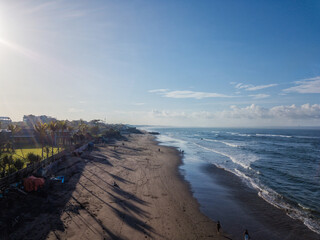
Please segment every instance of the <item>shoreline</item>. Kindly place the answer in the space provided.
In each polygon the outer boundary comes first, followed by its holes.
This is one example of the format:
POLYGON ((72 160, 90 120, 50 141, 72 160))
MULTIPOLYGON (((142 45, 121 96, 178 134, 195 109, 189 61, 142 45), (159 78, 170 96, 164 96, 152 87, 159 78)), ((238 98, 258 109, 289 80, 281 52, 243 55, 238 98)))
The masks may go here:
POLYGON ((166 146, 174 146, 179 149, 181 148, 186 150, 184 162, 179 168, 182 175, 184 175, 184 179, 189 182, 193 195, 199 203, 203 213, 215 221, 220 220, 222 226, 228 233, 232 235, 232 239, 242 239, 243 231, 248 228, 249 232, 254 239, 299 239, 303 238, 310 239, 320 239, 320 235, 310 229, 299 219, 295 219, 287 215, 291 213, 290 210, 279 209, 258 195, 258 191, 250 186, 238 176, 226 170, 215 166, 210 160, 200 162, 196 155, 198 152, 192 151, 188 151, 188 142, 183 142, 183 140, 164 136, 159 139, 166 146), (247 200, 242 196, 251 196, 247 200))
POLYGON ((22 220, 9 235, 10 239, 149 239, 229 239, 238 240, 242 239, 244 229, 248 229, 252 239, 264 240, 269 239, 320 239, 319 235, 306 228, 301 222, 292 219, 279 209, 274 207, 258 196, 256 191, 250 188, 238 177, 209 163, 190 163, 186 161, 176 147, 164 145, 153 136, 149 134, 131 134, 125 139, 116 141, 112 144, 98 145, 91 153, 87 153, 81 157, 67 156, 66 160, 58 165, 55 174, 65 176, 66 181, 63 185, 55 183, 46 190, 46 194, 29 193, 27 197, 21 196, 10 204, 11 208, 0 211, 2 217, 11 214, 8 223, 16 217, 18 212, 22 220), (216 221, 221 221, 222 230, 217 234, 216 221))
POLYGON ((185 163, 179 167, 185 179, 189 182, 194 198, 196 198, 200 205, 201 212, 214 221, 220 221, 224 230, 230 234, 233 239, 241 239, 245 229, 248 229, 252 239, 266 240, 271 239, 281 240, 284 239, 296 240, 301 239, 320 239, 320 235, 312 231, 299 220, 289 217, 284 210, 277 208, 258 196, 257 190, 250 187, 239 177, 226 170, 217 167, 210 163, 185 163))
POLYGON ((230 239, 227 234, 222 231, 218 234, 216 224, 201 212, 199 203, 192 195, 188 182, 184 181, 179 171, 182 162, 181 157, 177 149, 173 147, 161 146, 150 134, 132 134, 125 139, 116 141, 112 144, 98 145, 91 153, 87 153, 80 157, 68 156, 56 166, 55 175, 64 175, 66 180, 63 184, 55 182, 39 193, 29 193, 25 196, 14 197, 7 203, 11 206, 0 211, 2 219, 6 218, 7 226, 7 239, 124 239, 213 239, 217 240, 230 239), (17 221, 14 228, 10 227, 10 223, 17 221))

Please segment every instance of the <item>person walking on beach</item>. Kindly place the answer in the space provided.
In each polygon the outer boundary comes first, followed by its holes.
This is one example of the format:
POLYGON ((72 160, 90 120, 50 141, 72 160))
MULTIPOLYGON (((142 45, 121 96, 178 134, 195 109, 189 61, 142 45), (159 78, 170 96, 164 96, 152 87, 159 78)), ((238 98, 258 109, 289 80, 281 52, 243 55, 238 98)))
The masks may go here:
POLYGON ((247 228, 244 233, 244 240, 248 240, 251 239, 250 235, 249 234, 247 228))
POLYGON ((220 226, 220 221, 218 221, 217 224, 217 228, 218 234, 220 232, 221 224, 220 226))

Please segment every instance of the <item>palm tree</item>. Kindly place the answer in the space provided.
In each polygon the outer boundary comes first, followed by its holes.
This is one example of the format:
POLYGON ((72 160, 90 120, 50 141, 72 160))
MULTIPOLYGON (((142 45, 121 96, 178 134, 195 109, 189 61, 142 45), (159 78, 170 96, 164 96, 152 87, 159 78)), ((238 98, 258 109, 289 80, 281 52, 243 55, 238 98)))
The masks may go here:
POLYGON ((78 135, 80 136, 80 140, 83 141, 87 133, 88 129, 88 125, 81 119, 80 118, 80 122, 78 126, 78 135))
POLYGON ((51 133, 52 143, 52 157, 54 154, 54 147, 56 144, 56 133, 58 129, 58 123, 54 121, 51 121, 48 126, 49 129, 51 133))
POLYGON ((58 150, 58 154, 59 152, 60 149, 59 148, 60 144, 59 146, 59 140, 61 136, 60 132, 61 130, 61 121, 57 121, 57 130, 58 138, 57 136, 58 141, 57 139, 56 143, 58 150))
POLYGON ((63 120, 64 121, 59 121, 59 123, 62 135, 62 144, 65 145, 65 130, 67 130, 68 126, 67 121, 63 120))
POLYGON ((77 132, 73 134, 71 138, 71 140, 75 145, 78 144, 78 143, 80 139, 80 135, 79 134, 81 133, 77 132))
POLYGON ((67 126, 67 127, 69 138, 68 136, 69 140, 69 145, 71 145, 71 133, 74 129, 74 127, 70 125, 67 126))
POLYGON ((44 138, 46 135, 46 131, 48 127, 49 126, 45 123, 37 122, 34 126, 35 131, 39 134, 40 139, 42 148, 42 160, 43 158, 43 152, 44 142, 44 138))
POLYGON ((15 134, 19 132, 20 130, 21 132, 21 128, 17 125, 9 124, 7 128, 7 129, 11 131, 11 142, 13 150, 14 152, 14 138, 15 134))
POLYGON ((94 125, 90 128, 90 133, 93 135, 98 136, 100 129, 99 124, 100 120, 96 119, 94 121, 93 119, 90 123, 94 125))
POLYGON ((50 148, 51 147, 47 146, 45 148, 46 157, 49 158, 50 148))

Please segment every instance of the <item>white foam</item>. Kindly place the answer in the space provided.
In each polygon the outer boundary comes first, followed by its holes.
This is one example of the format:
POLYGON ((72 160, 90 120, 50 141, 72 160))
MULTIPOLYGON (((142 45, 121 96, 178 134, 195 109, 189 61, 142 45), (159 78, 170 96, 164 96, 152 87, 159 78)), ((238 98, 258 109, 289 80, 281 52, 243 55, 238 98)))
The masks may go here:
POLYGON ((308 211, 312 210, 312 209, 305 206, 299 203, 297 204, 303 209, 308 211))
POLYGON ((233 162, 238 165, 239 165, 244 168, 246 169, 250 169, 250 162, 247 164, 238 160, 234 157, 226 153, 221 152, 213 149, 212 148, 208 148, 200 145, 196 143, 193 143, 197 146, 208 151, 210 151, 216 153, 220 155, 222 155, 228 158, 233 162))
POLYGON ((315 220, 309 217, 308 213, 311 209, 304 206, 300 204, 298 204, 301 208, 301 210, 295 208, 281 199, 283 197, 276 192, 264 186, 260 186, 260 184, 256 182, 245 174, 238 170, 239 169, 234 169, 234 171, 229 170, 224 168, 221 168, 236 175, 246 182, 248 186, 253 188, 258 191, 258 196, 260 197, 270 204, 279 209, 284 209, 289 217, 302 221, 309 229, 320 235, 320 225, 318 220, 315 220))
POLYGON ((275 137, 288 138, 292 138, 292 136, 284 135, 269 134, 256 134, 256 136, 263 137, 275 137))
POLYGON ((184 149, 187 143, 187 142, 183 140, 171 137, 167 135, 159 134, 161 135, 157 135, 157 140, 163 145, 172 146, 180 148, 184 149))
POLYGON ((226 132, 232 135, 239 136, 247 137, 251 137, 253 135, 249 134, 244 134, 232 132, 226 132))
MULTIPOLYGON (((236 175, 245 181, 250 186, 258 191, 258 195, 267 202, 272 205, 280 209, 284 209, 288 215, 292 218, 297 219, 301 221, 311 230, 319 234, 320 234, 320 226, 319 221, 315 219, 311 219, 309 216, 310 209, 300 204, 299 203, 299 207, 295 208, 289 204, 285 202, 281 196, 273 190, 261 185, 259 182, 257 182, 248 176, 237 169, 231 170, 215 164, 216 166, 232 173, 236 175)), ((208 151, 224 156, 228 158, 234 163, 246 169, 252 170, 249 165, 254 161, 258 159, 254 155, 251 159, 244 155, 242 160, 246 160, 246 162, 239 161, 239 160, 229 154, 218 151, 214 149, 202 146, 198 144, 194 143, 197 146, 208 151)), ((168 145, 183 148, 187 146, 188 142, 165 135, 157 135, 158 140, 164 144, 164 145, 168 145)), ((280 135, 264 134, 256 134, 256 136, 279 137, 288 138, 293 136, 280 135)), ((223 141, 214 140, 210 139, 204 139, 207 141, 219 142, 232 147, 240 147, 237 145, 223 141)), ((230 134, 240 136, 249 137, 255 135, 235 133, 227 132, 230 134)))
POLYGON ((240 147, 241 147, 241 145, 237 145, 232 143, 227 142, 218 140, 210 139, 203 138, 203 140, 211 142, 217 142, 222 143, 228 146, 237 148, 240 147))
POLYGON ((301 208, 301 210, 298 209, 285 202, 279 194, 272 190, 264 186, 261 186, 252 179, 243 173, 236 169, 235 170, 235 174, 247 182, 251 186, 255 189, 258 190, 258 196, 260 197, 270 204, 280 209, 284 209, 289 217, 302 221, 309 229, 317 233, 318 234, 320 234, 320 226, 319 221, 310 218, 308 214, 308 213, 311 209, 304 206, 300 204, 298 204, 301 208))

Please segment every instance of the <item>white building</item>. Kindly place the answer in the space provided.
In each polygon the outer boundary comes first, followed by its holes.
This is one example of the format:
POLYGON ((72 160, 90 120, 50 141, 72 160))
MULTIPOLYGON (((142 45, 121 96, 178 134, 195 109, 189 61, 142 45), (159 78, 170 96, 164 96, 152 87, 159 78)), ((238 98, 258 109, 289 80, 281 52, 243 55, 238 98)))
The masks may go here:
POLYGON ((10 117, 0 117, 0 120, 1 124, 10 124, 12 121, 10 117))

